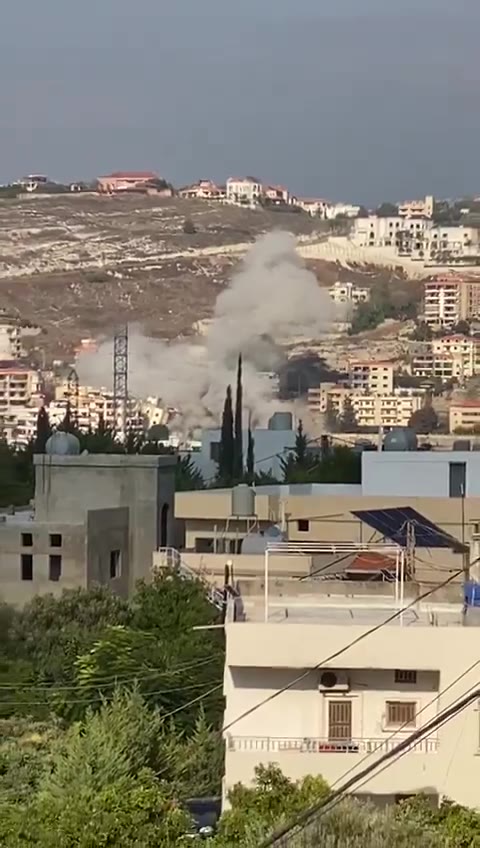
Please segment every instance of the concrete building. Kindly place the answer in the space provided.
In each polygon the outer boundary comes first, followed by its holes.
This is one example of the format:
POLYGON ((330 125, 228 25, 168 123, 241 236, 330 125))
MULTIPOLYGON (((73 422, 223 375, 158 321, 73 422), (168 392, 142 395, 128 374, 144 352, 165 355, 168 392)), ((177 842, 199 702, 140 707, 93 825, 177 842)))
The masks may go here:
MULTIPOLYGON (((251 784, 256 766, 275 762, 294 781, 310 774, 320 774, 332 785, 366 767, 478 685, 478 652, 471 628, 464 626, 461 591, 453 602, 419 602, 400 625, 398 618, 369 635, 374 625, 380 625, 397 609, 390 584, 370 586, 370 597, 350 588, 350 597, 299 597, 293 586, 273 607, 267 624, 264 620, 263 597, 247 599, 243 621, 228 621, 226 626, 225 701, 226 752, 224 793, 237 783, 251 784), (339 653, 330 663, 328 657, 339 653)), ((474 699, 467 709, 441 726, 360 784, 356 791, 385 803, 420 792, 436 801, 444 797, 475 808, 478 804, 477 775, 480 779, 478 706, 474 699)))
POLYGON ((189 199, 222 200, 226 200, 226 190, 225 186, 219 186, 210 180, 199 180, 198 182, 190 186, 180 189, 178 193, 180 197, 189 199))
POLYGON ((20 326, 17 322, 5 321, 0 318, 0 360, 19 360, 24 354, 22 342, 22 331, 20 326))
POLYGON ((35 415, 41 402, 42 385, 40 373, 24 364, 9 360, 2 360, 0 364, 0 428, 4 433, 8 441, 15 441, 12 434, 17 424, 18 417, 25 417, 25 409, 31 407, 35 415))
POLYGON ((124 172, 118 171, 105 176, 98 177, 97 180, 98 191, 102 193, 114 193, 145 186, 153 182, 158 181, 159 177, 155 172, 149 171, 142 171, 124 172))
POLYGON ((291 201, 290 194, 288 190, 285 186, 277 185, 265 186, 263 192, 265 198, 273 205, 278 205, 289 204, 291 201))
POLYGON ((428 195, 422 200, 416 200, 403 202, 398 207, 398 216, 405 218, 426 218, 430 219, 433 217, 435 202, 433 196, 428 195))
POLYGON ((424 400, 424 391, 413 389, 396 389, 387 394, 374 393, 328 383, 323 383, 318 387, 313 387, 308 390, 307 402, 309 410, 314 417, 326 413, 329 404, 339 416, 343 414, 346 400, 349 399, 354 410, 358 426, 362 428, 373 428, 397 426, 407 426, 413 413, 422 407, 424 400))
POLYGON ((263 190, 261 181, 254 177, 248 176, 243 178, 237 177, 231 177, 227 179, 226 186, 226 202, 253 207, 259 204, 263 190))
POLYGON ((336 303, 342 303, 356 305, 361 302, 368 302, 370 298, 370 289, 366 287, 361 287, 351 282, 347 282, 343 283, 337 280, 329 289, 329 294, 332 300, 336 303))
POLYGON ((153 550, 173 544, 173 523, 175 456, 115 455, 92 455, 35 455, 35 489, 34 508, 0 516, 0 558, 2 565, 0 580, 0 597, 5 602, 19 604, 27 603, 37 594, 49 592, 57 595, 67 588, 87 588, 95 584, 106 585, 125 597, 133 590, 137 579, 149 577, 153 550))
POLYGON ((464 399, 460 401, 455 401, 450 405, 449 412, 449 429, 452 434, 458 431, 476 433, 480 433, 480 401, 464 399))
MULTIPOLYGON (((288 454, 295 447, 296 432, 292 427, 290 415, 290 424, 288 429, 257 428, 253 432, 255 456, 255 473, 270 473, 277 478, 281 476, 281 458, 287 458, 288 454)), ((200 451, 192 454, 192 460, 206 481, 214 480, 218 470, 218 465, 221 433, 220 429, 202 430, 200 451)), ((248 430, 243 430, 243 443, 245 452, 248 442, 248 430)))
POLYGON ((458 260, 465 260, 480 257, 479 229, 474 227, 438 225, 430 228, 425 228, 422 245, 418 247, 416 243, 412 248, 412 258, 423 259, 445 264, 449 264, 458 260))
POLYGON ((424 285, 424 320, 430 327, 451 327, 467 316, 466 299, 465 295, 466 291, 462 280, 450 275, 426 281, 424 285))
POLYGON ((312 217, 319 217, 325 219, 329 218, 328 211, 332 206, 327 200, 320 198, 310 198, 304 197, 296 199, 296 205, 312 217))
POLYGON ((381 248, 386 247, 395 249, 399 254, 407 255, 416 249, 422 250, 424 232, 432 226, 431 222, 425 219, 406 219, 400 216, 382 217, 371 215, 367 218, 359 218, 355 220, 351 236, 352 241, 359 247, 381 248))
POLYGON ((465 378, 469 378, 474 376, 480 372, 480 339, 475 337, 466 336, 461 334, 455 334, 436 339, 433 339, 431 344, 434 357, 443 356, 450 357, 453 364, 453 376, 461 380, 465 378))
POLYGON ((349 365, 349 380, 350 384, 353 389, 367 392, 388 394, 393 392, 394 378, 394 367, 393 363, 389 361, 365 360, 352 360, 349 365))

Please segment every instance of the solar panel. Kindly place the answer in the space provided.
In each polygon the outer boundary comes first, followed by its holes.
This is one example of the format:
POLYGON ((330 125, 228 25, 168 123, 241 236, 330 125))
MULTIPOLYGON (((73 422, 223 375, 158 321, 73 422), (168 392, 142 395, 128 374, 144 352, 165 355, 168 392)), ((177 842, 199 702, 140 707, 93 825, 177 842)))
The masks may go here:
POLYGON ((454 537, 444 531, 439 527, 413 508, 407 507, 352 511, 355 516, 386 538, 403 547, 407 547, 408 525, 413 529, 416 547, 433 548, 448 548, 458 552, 466 551, 467 547, 461 543, 454 537))

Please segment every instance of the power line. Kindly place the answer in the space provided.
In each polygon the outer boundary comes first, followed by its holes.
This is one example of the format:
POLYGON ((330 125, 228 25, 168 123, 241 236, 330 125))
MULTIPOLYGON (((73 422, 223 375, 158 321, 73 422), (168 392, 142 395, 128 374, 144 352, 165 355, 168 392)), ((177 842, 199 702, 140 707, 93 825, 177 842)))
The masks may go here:
MULTIPOLYGON (((45 700, 39 701, 34 701, 30 700, 24 701, 13 699, 4 701, 0 700, 0 710, 4 707, 31 706, 47 706, 52 703, 49 699, 50 692, 45 692, 45 700)), ((163 695, 203 688, 205 685, 205 681, 201 683, 192 684, 182 687, 149 691, 142 693, 146 698, 156 695, 163 695)), ((105 693, 99 693, 86 698, 61 701, 62 706, 73 706, 83 704, 89 704, 96 701, 101 701, 107 697, 105 693)), ((57 690, 53 689, 50 694, 55 697, 57 690)), ((137 682, 133 679, 132 683, 137 682)))
MULTIPOLYGON (((360 765, 373 756, 387 743, 403 730, 409 726, 410 722, 406 721, 398 727, 382 740, 379 745, 372 750, 366 753, 358 762, 345 772, 332 784, 332 788, 345 779, 351 772, 356 770, 360 765)), ((480 664, 480 660, 477 660, 459 675, 446 687, 438 692, 435 697, 414 714, 415 720, 434 704, 459 682, 480 664)), ((451 703, 453 704, 458 698, 451 703)))
MULTIPOLYGON (((196 668, 211 663, 216 657, 210 656, 201 660, 197 660, 183 665, 177 666, 172 669, 152 669, 144 674, 138 675, 133 673, 125 677, 110 675, 108 677, 92 678, 91 686, 100 686, 121 685, 131 682, 138 682, 159 675, 172 675, 182 673, 192 668, 196 668)), ((83 688, 84 684, 80 683, 68 685, 56 685, 55 683, 21 684, 23 683, 14 684, 0 683, 0 693, 3 691, 17 691, 20 689, 24 691, 40 691, 45 690, 66 691, 77 690, 83 688)))
POLYGON ((477 683, 475 689, 463 697, 461 701, 446 708, 443 712, 419 729, 412 732, 409 736, 402 740, 393 748, 380 757, 376 762, 367 767, 355 777, 351 778, 327 798, 321 800, 302 812, 291 822, 283 826, 261 843, 260 848, 268 848, 274 845, 290 833, 303 825, 307 824, 312 817, 318 813, 320 818, 332 809, 344 796, 350 790, 366 778, 382 764, 389 768, 391 761, 397 759, 399 755, 404 755, 417 742, 426 738, 465 709, 480 696, 480 690, 477 683))
POLYGON ((358 636, 346 645, 325 658, 315 665, 296 677, 289 683, 274 692, 255 705, 249 708, 222 728, 222 732, 225 732, 240 721, 247 717, 266 704, 270 702, 280 695, 287 691, 310 675, 312 671, 317 670, 328 664, 359 643, 396 619, 419 602, 430 596, 434 592, 438 589, 442 588, 451 582, 458 576, 463 573, 463 569, 459 569, 458 571, 448 577, 447 579, 413 599, 409 604, 393 613, 383 621, 358 636))

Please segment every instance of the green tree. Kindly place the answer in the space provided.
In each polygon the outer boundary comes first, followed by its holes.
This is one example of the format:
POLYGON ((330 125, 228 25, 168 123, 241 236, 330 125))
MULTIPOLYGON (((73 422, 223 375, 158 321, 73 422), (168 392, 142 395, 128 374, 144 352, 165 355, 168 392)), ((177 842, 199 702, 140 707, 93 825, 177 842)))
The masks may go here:
POLYGON ((219 451, 219 456, 218 479, 223 485, 228 486, 233 485, 234 475, 234 441, 232 400, 231 385, 227 389, 223 412, 220 444, 219 451))
POLYGON ((45 452, 46 443, 50 436, 52 431, 51 430, 48 413, 45 407, 41 406, 38 413, 36 427, 36 431, 34 451, 37 454, 44 454, 45 452))
POLYGON ((184 234, 188 235, 192 235, 196 234, 197 230, 194 223, 193 223, 192 219, 188 218, 184 220, 183 229, 184 234))
POLYGON ((413 428, 418 434, 428 434, 434 432, 438 427, 438 417, 432 405, 429 403, 413 413, 409 421, 409 426, 413 428))
POLYGON ((320 777, 307 777, 298 782, 294 782, 284 775, 276 764, 258 766, 255 770, 255 782, 253 787, 248 787, 238 784, 229 792, 230 809, 222 815, 220 822, 218 836, 214 843, 221 847, 258 845, 265 837, 282 823, 288 821, 311 804, 327 796, 329 792, 328 784, 320 777))
POLYGON ((358 432, 359 428, 355 412, 351 398, 347 396, 344 401, 342 412, 338 419, 338 425, 340 432, 349 433, 353 433, 358 432))
POLYGON ((388 202, 384 202, 376 209, 375 214, 379 217, 393 217, 398 216, 398 208, 395 204, 388 202))
POLYGON ((234 426, 234 465, 233 476, 235 482, 240 482, 243 478, 243 407, 242 403, 243 399, 242 376, 242 357, 240 353, 238 358, 235 413, 234 426))
POLYGON ((253 434, 251 428, 251 423, 249 423, 248 434, 247 456, 246 465, 246 483, 253 484, 255 480, 255 460, 254 439, 253 434))
POLYGON ((200 471, 194 464, 191 453, 178 458, 175 474, 175 485, 176 491, 187 491, 205 489, 205 481, 200 471))

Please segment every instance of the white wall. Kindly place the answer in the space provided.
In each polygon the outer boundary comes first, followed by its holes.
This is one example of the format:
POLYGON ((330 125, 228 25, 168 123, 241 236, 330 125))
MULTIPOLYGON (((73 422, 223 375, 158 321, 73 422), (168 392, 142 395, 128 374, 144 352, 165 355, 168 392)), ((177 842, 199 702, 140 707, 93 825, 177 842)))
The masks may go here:
POLYGON ((449 463, 466 463, 466 496, 480 496, 480 452, 451 451, 427 452, 420 451, 402 452, 362 452, 362 491, 364 495, 381 496, 420 496, 449 497, 449 463))

